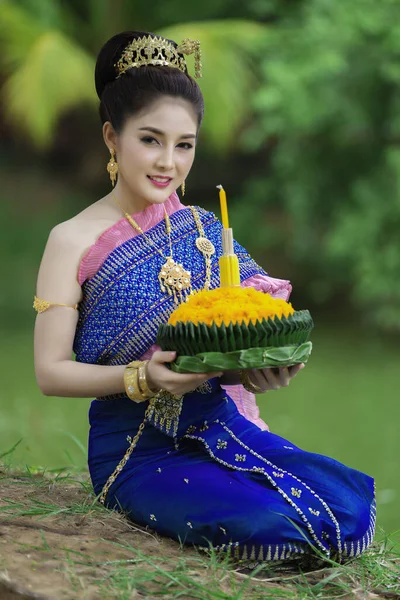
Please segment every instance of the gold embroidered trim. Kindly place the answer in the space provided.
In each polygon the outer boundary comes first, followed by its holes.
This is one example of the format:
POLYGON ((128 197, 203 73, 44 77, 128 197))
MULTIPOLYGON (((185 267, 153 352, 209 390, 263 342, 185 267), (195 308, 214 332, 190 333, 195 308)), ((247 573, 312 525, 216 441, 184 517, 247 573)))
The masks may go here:
POLYGON ((161 390, 154 399, 149 408, 148 421, 154 426, 158 427, 165 433, 175 438, 178 430, 180 416, 182 409, 184 395, 175 395, 165 390, 161 390))
POLYGON ((47 310, 52 306, 63 306, 72 308, 76 310, 78 310, 78 304, 72 305, 65 304, 61 303, 53 303, 46 300, 41 299, 36 296, 34 296, 33 308, 39 313, 45 312, 47 310))

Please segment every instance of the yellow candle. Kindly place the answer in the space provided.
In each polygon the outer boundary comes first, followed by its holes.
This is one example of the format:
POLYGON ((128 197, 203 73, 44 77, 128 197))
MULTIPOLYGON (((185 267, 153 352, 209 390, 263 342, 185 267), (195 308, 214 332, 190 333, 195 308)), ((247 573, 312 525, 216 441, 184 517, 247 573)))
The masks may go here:
POLYGON ((220 287, 223 288, 225 287, 240 286, 241 282, 240 277, 240 273, 238 257, 234 252, 233 237, 233 233, 231 228, 224 228, 222 231, 222 243, 223 253, 219 260, 220 274, 220 287))
POLYGON ((223 189, 222 185, 218 185, 220 202, 221 207, 222 221, 224 228, 228 229, 229 227, 228 211, 227 206, 227 202, 225 190, 223 189))
POLYGON ((233 255, 229 257, 230 259, 230 278, 231 286, 239 286, 241 285, 240 274, 239 263, 237 255, 233 255))
POLYGON ((222 255, 219 260, 220 274, 220 288, 228 287, 232 286, 231 276, 230 259, 231 257, 227 255, 222 255))
POLYGON ((220 287, 231 287, 240 286, 241 283, 238 257, 235 255, 222 255, 219 260, 220 274, 220 287))

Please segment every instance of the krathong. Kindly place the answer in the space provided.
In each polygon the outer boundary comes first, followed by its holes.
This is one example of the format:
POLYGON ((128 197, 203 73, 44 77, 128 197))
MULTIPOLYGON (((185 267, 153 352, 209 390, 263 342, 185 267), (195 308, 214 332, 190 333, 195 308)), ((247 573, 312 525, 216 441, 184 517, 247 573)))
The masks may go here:
POLYGON ((220 276, 220 287, 215 289, 205 289, 193 293, 171 313, 168 323, 159 325, 157 342, 163 350, 172 350, 177 352, 177 358, 171 365, 172 370, 183 373, 255 369, 270 367, 285 367, 308 361, 313 345, 308 339, 314 323, 308 310, 295 311, 290 303, 250 287, 241 287, 239 259, 234 250, 233 230, 229 226, 228 210, 225 191, 222 186, 217 186, 219 190, 222 220, 222 254, 219 258, 220 276))

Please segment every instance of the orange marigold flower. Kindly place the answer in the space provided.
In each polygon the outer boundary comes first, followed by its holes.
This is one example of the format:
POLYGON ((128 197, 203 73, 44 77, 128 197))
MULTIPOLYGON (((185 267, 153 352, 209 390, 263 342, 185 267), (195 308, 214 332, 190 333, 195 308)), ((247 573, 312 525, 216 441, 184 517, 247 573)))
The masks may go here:
POLYGON ((243 323, 247 325, 251 322, 254 324, 264 318, 287 317, 295 312, 291 304, 281 299, 275 299, 269 294, 257 291, 253 288, 245 288, 233 287, 231 288, 218 288, 214 290, 204 290, 196 293, 189 297, 188 301, 181 304, 171 315, 168 324, 175 325, 179 322, 191 322, 195 324, 203 323, 209 326, 214 322, 218 327, 223 323, 227 326, 231 323, 243 323))

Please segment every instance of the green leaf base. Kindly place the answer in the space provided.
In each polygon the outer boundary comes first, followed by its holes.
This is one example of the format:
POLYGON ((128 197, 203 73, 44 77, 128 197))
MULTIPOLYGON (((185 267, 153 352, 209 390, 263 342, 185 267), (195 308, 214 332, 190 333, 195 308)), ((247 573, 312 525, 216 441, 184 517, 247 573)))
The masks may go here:
POLYGON ((312 350, 312 344, 310 341, 299 345, 288 345, 279 347, 249 348, 249 349, 223 353, 219 352, 205 352, 192 356, 178 356, 176 360, 171 365, 172 370, 179 373, 204 373, 216 371, 224 371, 246 369, 254 368, 258 369, 272 367, 286 367, 301 363, 305 363, 308 359, 312 350))
POLYGON ((174 326, 166 324, 160 325, 157 338, 157 342, 163 350, 172 350, 181 355, 193 356, 208 352, 226 353, 260 347, 264 348, 268 347, 297 346, 308 341, 312 329, 314 325, 313 320, 308 310, 297 311, 288 317, 277 317, 264 319, 253 324, 238 323, 218 326, 214 323, 210 327, 202 323, 196 325, 190 322, 186 323, 180 322, 174 326))

